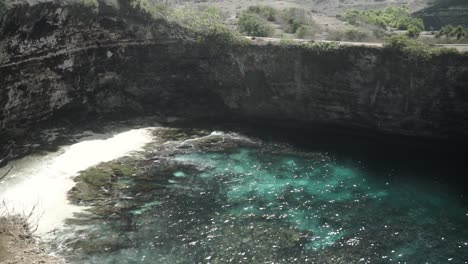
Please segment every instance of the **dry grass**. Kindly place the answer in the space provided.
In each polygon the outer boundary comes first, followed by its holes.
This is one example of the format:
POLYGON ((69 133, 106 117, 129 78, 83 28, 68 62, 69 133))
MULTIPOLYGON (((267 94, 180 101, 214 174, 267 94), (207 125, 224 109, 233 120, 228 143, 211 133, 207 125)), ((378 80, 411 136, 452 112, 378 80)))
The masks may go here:
POLYGON ((0 205, 0 263, 5 264, 29 264, 33 263, 52 264, 64 264, 67 262, 62 259, 47 255, 47 253, 36 243, 39 237, 34 234, 37 229, 40 217, 38 217, 36 213, 37 207, 35 206, 29 211, 24 212, 19 212, 10 208, 3 202, 0 205))
POLYGON ((17 234, 10 232, 15 236, 24 236, 20 239, 24 239, 25 237, 29 237, 33 238, 33 234, 37 231, 40 218, 41 218, 42 214, 36 214, 37 208, 37 203, 28 211, 18 211, 14 209, 8 207, 4 200, 0 205, 0 234, 8 232, 8 228, 17 227, 17 234))

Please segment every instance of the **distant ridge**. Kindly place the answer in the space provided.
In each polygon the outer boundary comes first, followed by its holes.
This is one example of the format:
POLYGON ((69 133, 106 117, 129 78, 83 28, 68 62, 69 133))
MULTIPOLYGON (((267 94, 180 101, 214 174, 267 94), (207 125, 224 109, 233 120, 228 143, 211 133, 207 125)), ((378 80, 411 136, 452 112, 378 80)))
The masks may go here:
POLYGON ((428 30, 438 30, 442 27, 446 25, 453 25, 455 26, 460 25, 468 27, 468 0, 437 0, 434 5, 414 13, 412 14, 416 17, 420 17, 424 22, 425 28, 428 30))

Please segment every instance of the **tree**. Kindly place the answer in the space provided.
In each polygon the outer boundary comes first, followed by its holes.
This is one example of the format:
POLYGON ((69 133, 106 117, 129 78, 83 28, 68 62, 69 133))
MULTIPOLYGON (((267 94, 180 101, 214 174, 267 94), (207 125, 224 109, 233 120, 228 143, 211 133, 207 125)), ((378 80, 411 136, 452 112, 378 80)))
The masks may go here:
POLYGON ((439 30, 439 32, 434 36, 438 38, 444 36, 447 38, 452 37, 450 38, 455 38, 458 40, 468 37, 468 33, 466 29, 462 26, 460 25, 456 27, 455 27, 451 25, 447 25, 443 27, 439 30))
POLYGON ((418 27, 411 25, 408 27, 407 34, 408 36, 414 38, 416 38, 420 35, 421 31, 418 27))
POLYGON ((459 25, 459 26, 453 29, 450 36, 455 37, 459 40, 463 38, 467 37, 467 32, 465 28, 463 26, 459 25))
POLYGON ((359 25, 366 24, 375 25, 385 29, 389 28, 396 28, 400 30, 408 30, 410 26, 417 27, 420 31, 424 30, 424 25, 422 19, 418 18, 412 18, 409 9, 404 7, 389 6, 383 10, 369 10, 365 11, 349 10, 344 14, 340 16, 340 18, 347 21, 351 24, 361 26, 359 25))
POLYGON ((444 36, 449 37, 454 28, 452 25, 445 25, 447 26, 443 26, 435 36, 436 37, 438 38, 444 36))
POLYGON ((251 36, 266 37, 273 35, 274 31, 273 27, 266 21, 257 14, 245 12, 240 17, 238 23, 238 27, 240 32, 251 36))
POLYGON ((282 19, 286 22, 287 26, 287 32, 292 33, 296 33, 297 30, 303 25, 308 24, 306 20, 307 20, 306 12, 302 9, 294 8, 288 8, 282 12, 282 19))

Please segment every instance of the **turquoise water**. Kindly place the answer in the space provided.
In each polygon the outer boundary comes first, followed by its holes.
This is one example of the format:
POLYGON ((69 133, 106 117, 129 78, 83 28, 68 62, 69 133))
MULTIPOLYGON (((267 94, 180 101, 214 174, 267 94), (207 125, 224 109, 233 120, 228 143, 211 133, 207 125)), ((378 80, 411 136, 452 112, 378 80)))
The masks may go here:
POLYGON ((123 201, 133 205, 119 214, 104 216, 90 229, 78 232, 82 238, 94 240, 100 247, 86 250, 80 254, 71 254, 72 263, 276 263, 468 263, 468 207, 462 203, 459 194, 446 189, 427 177, 409 177, 399 174, 398 168, 390 170, 374 170, 365 161, 355 162, 350 159, 336 158, 327 153, 297 153, 289 151, 275 151, 258 148, 236 148, 223 152, 196 152, 176 155, 170 159, 180 166, 173 166, 167 179, 124 179, 130 185, 122 191, 121 197, 134 197, 123 201))
POLYGON ((339 218, 339 214, 334 205, 346 202, 362 202, 372 199, 379 199, 387 195, 387 191, 378 189, 361 176, 356 169, 348 168, 334 164, 327 156, 318 156, 307 159, 291 155, 269 155, 252 152, 246 149, 242 149, 237 152, 230 154, 222 154, 216 153, 183 155, 176 159, 180 161, 194 163, 200 165, 209 164, 210 169, 198 176, 216 181, 224 178, 229 180, 229 185, 223 190, 226 202, 229 206, 227 213, 237 216, 252 214, 272 219, 283 221, 301 230, 313 232, 313 239, 307 243, 307 248, 317 250, 332 244, 345 235, 346 231, 340 226, 333 226, 323 220, 327 218, 331 220, 339 218))

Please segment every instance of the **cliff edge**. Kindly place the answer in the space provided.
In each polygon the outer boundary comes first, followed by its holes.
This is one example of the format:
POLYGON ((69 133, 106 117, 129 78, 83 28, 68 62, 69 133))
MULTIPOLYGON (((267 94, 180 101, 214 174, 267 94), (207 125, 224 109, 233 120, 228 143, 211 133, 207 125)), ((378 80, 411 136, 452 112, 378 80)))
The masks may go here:
POLYGON ((22 6, 10 11, 0 20, 0 126, 2 130, 29 129, 41 122, 58 118, 74 121, 92 116, 119 115, 146 115, 177 116, 189 119, 201 118, 265 120, 270 123, 287 124, 306 126, 335 125, 345 128, 363 128, 392 134, 464 140, 468 137, 468 55, 452 52, 420 57, 397 50, 385 48, 312 44, 302 46, 280 45, 257 45, 253 43, 224 43, 208 40, 200 41, 194 33, 174 23, 129 10, 95 9, 79 5, 64 5, 45 3, 32 6, 22 6))

